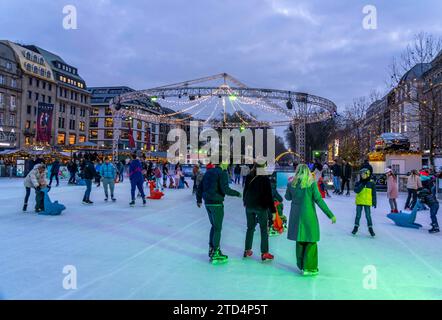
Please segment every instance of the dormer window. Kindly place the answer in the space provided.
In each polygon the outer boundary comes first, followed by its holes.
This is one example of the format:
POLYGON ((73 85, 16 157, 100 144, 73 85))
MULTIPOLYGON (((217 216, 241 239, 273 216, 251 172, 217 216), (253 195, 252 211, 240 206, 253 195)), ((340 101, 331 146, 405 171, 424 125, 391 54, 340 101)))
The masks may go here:
POLYGON ((40 70, 40 74, 41 76, 45 76, 45 71, 42 67, 40 70))
POLYGON ((34 66, 33 71, 34 73, 38 74, 38 70, 37 66, 34 66))
POLYGON ((31 56, 30 52, 27 52, 26 54, 26 58, 29 60, 31 60, 31 56))
POLYGON ((51 72, 49 71, 48 70, 46 74, 47 78, 51 78, 51 72))
POLYGON ((36 54, 35 56, 34 54, 33 59, 34 62, 38 62, 38 58, 36 54))
POLYGON ((43 66, 44 62, 44 59, 42 58, 41 57, 39 61, 41 65, 42 64, 43 66))

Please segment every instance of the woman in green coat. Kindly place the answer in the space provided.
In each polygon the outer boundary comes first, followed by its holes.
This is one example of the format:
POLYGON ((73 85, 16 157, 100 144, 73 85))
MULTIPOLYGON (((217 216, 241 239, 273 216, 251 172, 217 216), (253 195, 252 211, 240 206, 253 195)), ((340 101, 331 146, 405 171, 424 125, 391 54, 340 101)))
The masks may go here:
POLYGON ((304 275, 316 275, 318 272, 318 262, 317 243, 320 239, 319 221, 316 214, 315 203, 319 206, 324 213, 331 219, 332 223, 336 223, 336 218, 323 200, 319 191, 316 183, 307 165, 303 164, 297 167, 293 180, 288 184, 285 196, 286 200, 291 201, 291 206, 288 229, 288 239, 296 242, 296 247, 297 265, 304 275))

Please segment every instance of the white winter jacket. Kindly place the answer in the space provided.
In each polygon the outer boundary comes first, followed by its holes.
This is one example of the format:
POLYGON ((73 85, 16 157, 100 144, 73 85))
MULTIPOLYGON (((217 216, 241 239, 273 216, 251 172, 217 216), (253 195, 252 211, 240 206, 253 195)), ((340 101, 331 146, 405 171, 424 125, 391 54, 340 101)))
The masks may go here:
POLYGON ((41 179, 44 178, 46 171, 43 172, 43 178, 42 175, 41 173, 40 175, 39 168, 43 165, 41 164, 36 164, 33 169, 29 172, 24 181, 24 186, 30 188, 36 188, 39 186, 40 186, 41 179))

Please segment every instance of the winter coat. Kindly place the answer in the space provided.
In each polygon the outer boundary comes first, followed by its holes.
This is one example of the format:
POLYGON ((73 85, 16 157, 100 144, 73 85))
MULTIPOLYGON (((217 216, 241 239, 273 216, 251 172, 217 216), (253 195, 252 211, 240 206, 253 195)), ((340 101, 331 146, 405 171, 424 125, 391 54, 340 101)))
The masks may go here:
POLYGON ((250 173, 250 169, 247 165, 243 165, 242 167, 241 165, 240 175, 242 176, 246 176, 250 173))
POLYGON ((46 173, 40 174, 39 170, 38 170, 41 166, 41 164, 36 164, 34 167, 28 174, 24 180, 24 186, 28 188, 36 188, 40 186, 40 182, 41 178, 42 174, 45 177, 46 173))
POLYGON ((352 173, 352 166, 350 164, 346 164, 341 167, 341 178, 346 179, 351 179, 352 173))
POLYGON ((434 205, 432 204, 438 203, 438 201, 431 191, 425 188, 418 192, 418 196, 419 200, 429 206, 434 205))
POLYGON ((361 180, 355 183, 354 192, 356 193, 355 204, 358 205, 368 206, 372 206, 376 207, 377 203, 376 190, 376 186, 374 182, 370 180, 361 180))
POLYGON ((340 165, 336 163, 331 167, 332 173, 333 171, 333 176, 337 177, 341 177, 341 174, 342 170, 340 165))
POLYGON ((235 166, 234 169, 234 174, 236 175, 240 175, 241 171, 241 167, 239 166, 235 166))
POLYGON ((252 209, 268 210, 273 213, 276 212, 272 195, 272 189, 270 181, 268 176, 262 175, 249 174, 246 178, 245 183, 243 194, 243 202, 245 207, 252 209))
POLYGON ((388 176, 387 177, 387 198, 390 199, 397 199, 398 197, 398 186, 397 181, 395 176, 390 175, 388 176))
POLYGON ((407 189, 411 189, 418 190, 418 189, 422 188, 422 183, 420 177, 417 175, 413 175, 413 174, 409 176, 407 180, 407 189))
POLYGON ((299 185, 295 186, 289 183, 286 190, 285 199, 291 202, 291 206, 287 236, 289 240, 304 242, 318 242, 320 239, 320 233, 319 224, 316 212, 315 204, 317 204, 320 208, 330 219, 334 216, 322 198, 316 183, 312 183, 309 187, 302 189, 299 185))
POLYGON ((100 168, 99 175, 104 178, 115 179, 116 177, 116 170, 115 166, 111 163, 105 164, 107 163, 103 163, 100 168))
POLYGON ((132 160, 129 165, 129 176, 131 181, 144 181, 144 178, 142 172, 142 165, 140 161, 141 160, 136 159, 134 160, 132 160))
POLYGON ((198 187, 203 179, 204 175, 201 171, 198 171, 195 176, 194 179, 194 181, 196 188, 198 187))
POLYGON ((59 161, 55 161, 52 163, 51 170, 51 174, 57 174, 59 173, 60 165, 59 161))
POLYGON ((87 180, 91 180, 95 178, 97 175, 97 173, 94 164, 90 161, 86 161, 83 171, 83 178, 87 180))
POLYGON ((238 196, 241 194, 239 192, 230 188, 228 184, 229 179, 227 171, 223 170, 218 166, 214 168, 206 171, 202 180, 198 187, 197 192, 197 203, 202 203, 203 198, 206 205, 222 205, 226 195, 233 196, 238 196))

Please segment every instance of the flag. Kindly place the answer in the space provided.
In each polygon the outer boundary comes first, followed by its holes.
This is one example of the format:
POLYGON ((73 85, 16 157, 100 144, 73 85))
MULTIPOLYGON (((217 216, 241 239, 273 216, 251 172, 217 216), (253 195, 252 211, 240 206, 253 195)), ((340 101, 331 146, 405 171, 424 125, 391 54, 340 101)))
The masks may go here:
POLYGON ((37 121, 36 142, 45 142, 50 143, 51 137, 52 125, 52 121, 54 105, 42 102, 39 101, 37 111, 37 121))
POLYGON ((133 131, 131 127, 131 123, 129 121, 128 128, 128 132, 129 146, 130 148, 134 148, 136 147, 135 142, 133 135, 133 131))

